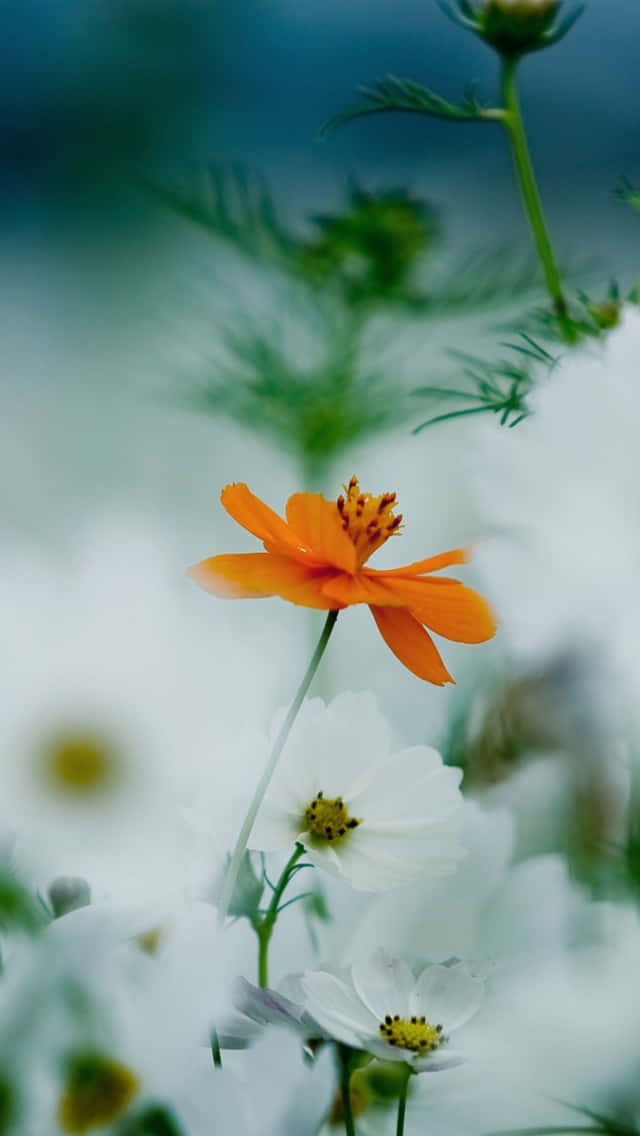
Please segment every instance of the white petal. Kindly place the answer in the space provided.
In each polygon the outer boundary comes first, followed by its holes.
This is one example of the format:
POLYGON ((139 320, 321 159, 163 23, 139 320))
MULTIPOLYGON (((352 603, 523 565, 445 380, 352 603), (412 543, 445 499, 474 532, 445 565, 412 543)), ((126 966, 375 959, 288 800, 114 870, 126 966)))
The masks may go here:
POLYGON ((376 1032, 378 1023, 375 1018, 360 1000, 351 987, 334 975, 324 972, 310 972, 302 976, 301 985, 305 999, 305 1007, 308 1013, 332 1036, 346 1044, 356 1048, 366 1046, 366 1040, 376 1032))
POLYGON ((415 984, 414 976, 405 962, 394 959, 383 951, 378 951, 372 958, 355 963, 352 967, 351 974, 355 991, 376 1018, 379 1025, 388 1014, 406 1017, 409 1012, 409 998, 415 984))
POLYGON ((370 785, 352 801, 355 809, 365 817, 372 819, 402 817, 406 815, 441 816, 463 802, 458 786, 462 775, 459 769, 443 766, 441 757, 434 749, 418 746, 400 752, 388 758, 375 769, 370 785))
POLYGON ((249 848, 264 851, 273 851, 292 846, 298 835, 300 824, 300 817, 276 805, 267 799, 259 813, 253 828, 249 843, 249 848))
POLYGON ((304 793, 309 793, 309 801, 320 789, 327 798, 341 796, 347 800, 363 779, 368 780, 374 767, 387 755, 389 744, 389 726, 377 707, 374 696, 369 693, 356 694, 347 692, 337 697, 326 708, 321 700, 315 699, 306 704, 293 728, 283 754, 282 776, 290 776, 304 793))
POLYGON ((435 965, 426 968, 417 980, 411 998, 411 1013, 421 1016, 425 1015, 432 1024, 443 1024, 445 1035, 455 1029, 471 1018, 478 1009, 483 995, 484 985, 481 980, 471 977, 464 967, 435 965))
POLYGON ((412 880, 417 875, 444 875, 455 871, 458 861, 465 854, 449 836, 439 837, 430 844, 425 842, 419 833, 417 839, 367 831, 364 824, 334 849, 342 873, 356 890, 381 891, 402 885, 412 880))

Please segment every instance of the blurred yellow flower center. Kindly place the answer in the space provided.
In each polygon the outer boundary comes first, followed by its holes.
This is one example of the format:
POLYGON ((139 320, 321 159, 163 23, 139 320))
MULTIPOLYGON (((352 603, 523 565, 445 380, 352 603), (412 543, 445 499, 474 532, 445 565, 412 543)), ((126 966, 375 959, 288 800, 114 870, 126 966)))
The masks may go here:
POLYGON ((164 931, 162 926, 155 926, 139 934, 135 940, 140 950, 151 956, 156 955, 161 945, 164 938, 164 931))
MULTIPOLYGON (((357 1117, 362 1116, 367 1110, 371 1102, 371 1094, 362 1078, 358 1076, 358 1070, 351 1078, 349 1092, 352 1116, 357 1117)), ((329 1125, 339 1127, 344 1131, 344 1110, 342 1093, 339 1089, 335 1097, 327 1120, 329 1125)))
POLYGON ((361 820, 350 817, 341 797, 330 799, 324 797, 323 792, 319 792, 305 809, 304 822, 307 826, 310 833, 318 840, 332 842, 339 841, 360 824, 361 820))
POLYGON ((356 548, 358 567, 361 567, 377 548, 384 544, 389 537, 397 535, 402 522, 402 514, 394 515, 393 508, 396 501, 396 492, 386 493, 376 497, 368 493, 362 493, 355 475, 344 488, 346 495, 340 495, 337 500, 337 507, 342 519, 342 526, 356 548))
POLYGON ((140 1086, 137 1079, 126 1066, 98 1055, 88 1055, 73 1061, 59 1107, 58 1117, 61 1128, 68 1133, 84 1133, 94 1128, 100 1128, 111 1123, 123 1113, 140 1086))
POLYGON ((420 1017, 413 1016, 408 1020, 399 1016, 386 1015, 385 1019, 380 1023, 379 1030, 381 1036, 389 1045, 422 1054, 432 1051, 438 1048, 444 1041, 442 1025, 431 1025, 424 1016, 420 1017))
POLYGON ((76 735, 71 734, 57 738, 48 744, 44 757, 44 773, 48 782, 56 791, 75 797, 94 796, 110 787, 117 773, 117 762, 113 751, 98 738, 80 734, 76 735))

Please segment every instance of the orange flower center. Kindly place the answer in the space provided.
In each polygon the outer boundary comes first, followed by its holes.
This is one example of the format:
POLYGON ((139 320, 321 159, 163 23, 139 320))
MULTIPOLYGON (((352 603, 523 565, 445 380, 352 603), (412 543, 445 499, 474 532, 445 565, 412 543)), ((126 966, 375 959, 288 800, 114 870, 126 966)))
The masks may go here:
POLYGON ((388 538, 398 534, 402 521, 402 514, 394 515, 393 508, 396 502, 396 492, 388 492, 376 497, 371 494, 361 492, 357 478, 353 476, 344 488, 346 494, 338 496, 337 507, 341 517, 343 527, 356 549, 358 569, 366 562, 375 550, 385 543, 388 538))

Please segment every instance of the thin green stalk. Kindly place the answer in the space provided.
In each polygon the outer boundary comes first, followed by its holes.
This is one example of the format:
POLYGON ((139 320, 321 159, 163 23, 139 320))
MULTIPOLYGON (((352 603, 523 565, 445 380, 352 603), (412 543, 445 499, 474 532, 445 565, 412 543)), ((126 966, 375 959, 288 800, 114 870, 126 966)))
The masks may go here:
POLYGON ((502 90, 504 109, 502 119, 510 139, 513 161, 525 208, 544 273, 546 283, 556 314, 561 321, 567 318, 568 310, 560 276, 546 222, 530 155, 519 101, 517 85, 517 59, 506 55, 502 60, 502 90))
POLYGON ((291 877, 292 870, 304 852, 304 846, 298 843, 293 853, 287 863, 274 889, 271 901, 267 910, 255 929, 258 937, 258 983, 261 988, 266 988, 268 984, 268 953, 270 941, 278 916, 280 901, 291 877))
POLYGON ((319 640, 307 669, 276 740, 262 775, 257 785, 239 834, 219 897, 219 922, 225 919, 241 865, 256 817, 269 785, 280 756, 318 667, 338 617, 338 610, 330 610, 328 614, 319 640))
POLYGON ((405 1075, 401 1087, 398 1102, 397 1124, 396 1129, 396 1136, 404 1136, 404 1131, 408 1088, 411 1072, 408 1064, 405 1068, 405 1075))
POLYGON ((211 1033, 211 1050, 214 1067, 221 1068, 223 1064, 219 1039, 216 1029, 214 1028, 211 1033))
POLYGON ((337 1044, 336 1051, 340 1073, 340 1088, 345 1131, 346 1136, 356 1136, 356 1132, 352 1109, 350 1085, 352 1066, 351 1051, 348 1046, 337 1044))

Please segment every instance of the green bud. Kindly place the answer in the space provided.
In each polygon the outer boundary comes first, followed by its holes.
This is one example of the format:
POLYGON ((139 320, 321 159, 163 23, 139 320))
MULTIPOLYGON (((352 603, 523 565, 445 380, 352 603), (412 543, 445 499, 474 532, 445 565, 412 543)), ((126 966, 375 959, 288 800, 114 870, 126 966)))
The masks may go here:
POLYGON ((83 879, 79 877, 58 877, 51 884, 48 890, 48 896, 54 916, 58 918, 72 911, 90 904, 91 897, 89 884, 83 879))
POLYGON ((504 55, 522 54, 539 48, 545 45, 545 36, 551 33, 553 24, 560 8, 560 0, 487 0, 483 8, 478 12, 483 38, 504 55))

